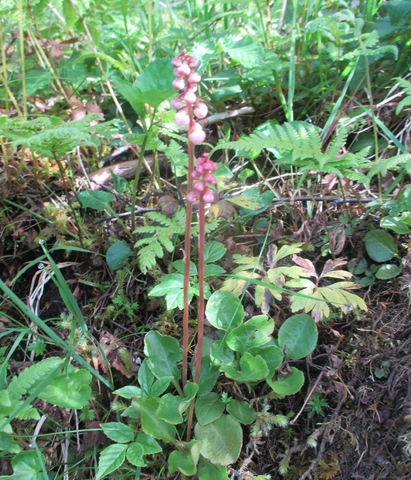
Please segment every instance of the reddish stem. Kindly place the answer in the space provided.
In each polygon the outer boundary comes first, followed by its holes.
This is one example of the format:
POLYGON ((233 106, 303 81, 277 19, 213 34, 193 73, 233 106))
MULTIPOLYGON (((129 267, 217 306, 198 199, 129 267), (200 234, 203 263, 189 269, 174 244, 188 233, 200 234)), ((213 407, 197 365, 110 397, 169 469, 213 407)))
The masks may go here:
MULTIPOLYGON (((186 203, 186 224, 185 239, 184 260, 185 264, 184 273, 184 281, 183 286, 184 290, 183 299, 184 304, 183 323, 183 355, 182 378, 183 389, 185 386, 187 381, 188 363, 189 323, 189 296, 190 274, 191 227, 192 207, 192 202, 188 201, 186 203)), ((191 192, 193 188, 193 182, 192 173, 194 169, 194 145, 188 138, 188 169, 187 192, 191 192)), ((190 126, 193 122, 192 108, 189 108, 190 126)))
POLYGON ((199 220, 199 233, 198 266, 199 292, 198 324, 197 343, 195 378, 195 383, 198 383, 201 368, 203 339, 205 306, 204 295, 204 259, 205 237, 205 204, 203 195, 200 195, 199 202, 199 212, 198 216, 199 220))

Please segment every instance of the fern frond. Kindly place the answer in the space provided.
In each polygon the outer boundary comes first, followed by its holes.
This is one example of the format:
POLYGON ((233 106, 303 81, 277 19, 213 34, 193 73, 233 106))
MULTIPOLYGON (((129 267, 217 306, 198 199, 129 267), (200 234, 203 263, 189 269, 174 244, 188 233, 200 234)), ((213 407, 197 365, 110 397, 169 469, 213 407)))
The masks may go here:
POLYGON ((19 375, 14 377, 10 383, 8 389, 11 402, 17 401, 24 395, 34 386, 42 382, 47 379, 47 377, 61 365, 63 364, 63 360, 58 357, 51 357, 41 361, 38 363, 23 370, 19 375))
POLYGON ((348 134, 348 130, 341 126, 342 127, 338 128, 337 133, 330 143, 327 149, 326 154, 330 157, 334 157, 340 153, 343 146, 345 145, 348 134))
POLYGON ((409 174, 411 170, 411 154, 407 153, 406 154, 402 154, 394 156, 376 163, 371 167, 367 176, 370 180, 374 175, 378 174, 385 176, 388 170, 394 170, 400 166, 405 169, 409 174))
POLYGON ((405 79, 399 78, 397 77, 396 79, 401 87, 404 91, 406 95, 406 97, 401 100, 397 106, 396 111, 396 115, 398 115, 404 107, 411 105, 411 82, 406 81, 405 79))
POLYGON ((148 212, 145 217, 154 222, 154 224, 137 228, 134 233, 148 235, 138 240, 134 246, 138 251, 138 260, 142 272, 145 273, 156 265, 156 258, 163 258, 164 254, 164 249, 171 253, 174 249, 174 245, 171 239, 174 235, 180 235, 184 233, 185 229, 185 211, 179 208, 170 219, 160 212, 148 212))

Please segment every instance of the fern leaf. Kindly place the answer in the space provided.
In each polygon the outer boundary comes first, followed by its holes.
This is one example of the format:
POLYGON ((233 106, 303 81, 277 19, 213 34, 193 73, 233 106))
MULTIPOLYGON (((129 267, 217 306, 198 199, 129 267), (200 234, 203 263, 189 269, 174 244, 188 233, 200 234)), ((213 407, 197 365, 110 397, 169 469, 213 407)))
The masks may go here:
POLYGON ((41 361, 38 363, 23 370, 19 375, 14 377, 10 383, 8 388, 11 401, 17 401, 31 389, 31 388, 47 379, 47 377, 61 365, 63 364, 63 360, 58 357, 51 357, 41 361))

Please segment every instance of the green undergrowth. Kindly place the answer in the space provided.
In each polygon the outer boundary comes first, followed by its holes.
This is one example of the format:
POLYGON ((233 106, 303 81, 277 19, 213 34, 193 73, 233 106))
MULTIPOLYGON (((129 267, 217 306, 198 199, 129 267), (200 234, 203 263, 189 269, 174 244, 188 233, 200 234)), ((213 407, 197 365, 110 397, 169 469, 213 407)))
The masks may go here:
POLYGON ((312 389, 313 356, 328 354, 339 330, 360 323, 371 308, 369 292, 383 283, 394 287, 407 275, 411 225, 409 116, 411 101, 409 62, 411 3, 407 0, 352 2, 307 1, 269 2, 186 1, 172 6, 156 0, 31 2, 5 0, 0 8, 1 65, 0 72, 0 457, 3 463, 0 479, 132 478, 267 479, 297 471, 328 478, 321 454, 304 453, 302 462, 293 464, 291 448, 304 452, 318 426, 329 420, 338 402, 333 392, 312 389), (194 152, 198 158, 204 149, 216 163, 214 201, 204 213, 195 203, 192 215, 186 216, 187 174, 194 147, 173 120, 173 67, 169 61, 184 49, 199 60, 200 82, 196 93, 208 107, 206 142, 194 152), (122 161, 135 161, 132 177, 115 172, 115 158, 109 166, 111 182, 97 186, 92 175, 118 147, 128 147, 122 161), (273 434, 280 450, 269 471, 259 469, 259 451, 273 434), (188 223, 191 255, 186 259, 188 223))

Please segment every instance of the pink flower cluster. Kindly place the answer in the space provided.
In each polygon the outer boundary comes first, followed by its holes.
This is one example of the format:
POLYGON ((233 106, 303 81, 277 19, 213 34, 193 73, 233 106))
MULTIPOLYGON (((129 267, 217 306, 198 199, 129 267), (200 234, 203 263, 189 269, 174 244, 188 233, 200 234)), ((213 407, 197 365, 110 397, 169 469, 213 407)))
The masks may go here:
POLYGON ((192 174, 193 179, 197 180, 193 186, 193 191, 188 193, 186 199, 191 202, 196 201, 198 197, 201 197, 205 203, 212 203, 214 200, 214 196, 213 192, 206 184, 216 184, 216 177, 210 172, 216 171, 218 168, 217 164, 212 161, 208 158, 208 154, 204 154, 203 157, 199 157, 197 160, 197 165, 192 174))
POLYGON ((174 74, 177 78, 172 82, 172 86, 177 90, 182 91, 176 98, 172 100, 171 105, 177 112, 174 118, 176 124, 183 128, 188 129, 188 137, 193 144, 198 145, 202 143, 205 139, 206 135, 200 124, 193 120, 191 110, 194 105, 193 113, 199 119, 205 118, 208 112, 207 106, 203 103, 199 102, 195 93, 197 90, 197 84, 201 81, 201 76, 193 70, 198 66, 199 61, 195 58, 182 52, 175 58, 171 62, 174 67, 174 74))

